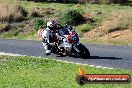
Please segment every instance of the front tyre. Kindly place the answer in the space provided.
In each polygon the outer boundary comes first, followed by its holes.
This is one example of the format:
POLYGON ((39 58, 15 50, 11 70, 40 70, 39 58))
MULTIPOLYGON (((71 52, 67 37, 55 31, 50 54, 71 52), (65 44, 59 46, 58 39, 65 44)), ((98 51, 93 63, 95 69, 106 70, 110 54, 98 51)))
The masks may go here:
POLYGON ((81 44, 79 45, 80 49, 79 55, 84 59, 88 59, 90 57, 90 53, 89 50, 83 45, 81 44))

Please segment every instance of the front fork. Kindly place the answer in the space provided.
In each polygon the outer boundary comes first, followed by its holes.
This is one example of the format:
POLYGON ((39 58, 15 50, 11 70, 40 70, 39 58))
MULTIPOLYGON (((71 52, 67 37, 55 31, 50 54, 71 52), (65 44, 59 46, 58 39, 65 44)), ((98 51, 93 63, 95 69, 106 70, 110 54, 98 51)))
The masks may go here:
POLYGON ((81 44, 79 43, 75 43, 77 44, 73 44, 73 49, 78 53, 80 53, 80 49, 79 51, 78 46, 81 44))

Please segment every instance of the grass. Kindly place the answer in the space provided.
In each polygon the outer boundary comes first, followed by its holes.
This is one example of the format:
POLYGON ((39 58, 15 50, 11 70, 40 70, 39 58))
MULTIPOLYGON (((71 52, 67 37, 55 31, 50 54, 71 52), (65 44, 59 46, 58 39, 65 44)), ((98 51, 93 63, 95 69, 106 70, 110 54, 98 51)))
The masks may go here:
MULTIPOLYGON (((69 64, 62 62, 58 62, 54 60, 50 59, 39 58, 24 56, 25 57, 20 56, 14 57, 16 56, 0 56, 0 88, 81 88, 79 87, 84 88, 130 88, 132 87, 132 83, 128 84, 88 84, 81 86, 79 86, 76 82, 76 77, 78 73, 78 70, 79 66, 74 64, 69 64)), ((120 69, 99 69, 87 66, 83 66, 83 67, 88 74, 130 74, 132 77, 132 71, 128 70, 120 69)))
MULTIPOLYGON (((4 11, 2 10, 6 10, 6 12, 10 12, 7 14, 14 14, 18 8, 16 7, 21 7, 23 10, 27 12, 27 16, 25 17, 26 21, 29 21, 28 24, 23 22, 20 23, 25 26, 22 27, 21 27, 18 26, 18 27, 14 29, 14 27, 9 28, 10 30, 5 32, 4 30, 0 35, 0 38, 8 38, 27 39, 33 39, 33 38, 37 39, 35 34, 41 25, 41 24, 45 24, 50 18, 54 18, 58 20, 60 16, 61 13, 66 10, 76 10, 80 12, 86 19, 86 22, 81 22, 83 23, 73 27, 77 30, 77 31, 82 39, 87 37, 84 36, 84 35, 89 32, 90 32, 95 29, 99 31, 100 31, 101 34, 104 35, 115 32, 116 31, 126 30, 127 29, 132 30, 131 28, 132 23, 130 19, 131 19, 132 6, 125 4, 88 4, 90 3, 84 4, 78 4, 68 3, 70 4, 61 3, 37 2, 39 3, 24 1, 19 1, 19 3, 10 0, 7 2, 7 0, 5 0, 6 2, 5 2, 6 4, 0 4, 2 8, 1 8, 0 12, 4 11), (11 7, 14 8, 14 6, 16 6, 14 10, 11 13, 10 9, 6 9, 5 7, 10 7, 10 4, 8 4, 9 2, 13 2, 15 3, 11 3, 11 7), (44 21, 40 23, 36 21, 36 23, 33 22, 34 19, 42 20, 44 21), (20 31, 27 31, 26 34, 24 34, 20 31), (22 29, 19 31, 16 29, 21 29, 20 28, 22 29), (28 27, 26 27, 28 25, 32 25, 28 27), (98 30, 98 29, 102 29, 100 30, 102 31, 98 30), (16 32, 14 32, 14 31, 16 30, 16 32), (11 33, 12 31, 13 31, 13 33, 11 33)), ((128 42, 124 41, 129 39, 126 39, 120 42, 121 39, 116 41, 116 42, 113 40, 109 40, 110 42, 102 40, 99 43, 98 41, 100 36, 96 36, 96 39, 92 40, 94 38, 91 38, 92 42, 93 43, 114 44, 128 45, 132 45, 132 43, 128 44, 128 42)), ((7 19, 9 17, 6 13, 2 13, 4 17, 5 15, 7 19)), ((3 30, 3 25, 1 26, 0 24, 0 30, 3 30)), ((98 32, 95 32, 94 35, 98 34, 98 32)), ((21 15, 20 13, 18 17, 21 17, 22 13, 21 15)), ((17 17, 15 13, 14 18, 17 17)), ((92 43, 90 42, 88 41, 87 43, 92 43)), ((1 24, 5 24, 7 23, 3 23, 1 24)), ((4 18, 2 17, 1 17, 2 19, 4 18)), ((88 37, 87 40, 89 40, 88 37)))
POLYGON ((9 0, 1 0, 0 3, 0 21, 5 23, 6 22, 17 21, 21 20, 24 14, 23 15, 23 10, 18 1, 16 0, 11 0, 13 1, 9 0))

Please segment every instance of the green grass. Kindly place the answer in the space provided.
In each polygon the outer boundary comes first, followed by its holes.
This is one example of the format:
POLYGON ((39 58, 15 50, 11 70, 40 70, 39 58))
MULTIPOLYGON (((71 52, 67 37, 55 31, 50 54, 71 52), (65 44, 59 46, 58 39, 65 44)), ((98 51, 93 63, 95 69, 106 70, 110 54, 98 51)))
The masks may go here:
MULTIPOLYGON (((17 56, 18 57, 10 56, 0 56, 0 88, 81 88, 79 87, 84 88, 130 88, 132 87, 132 83, 128 84, 88 84, 81 86, 76 83, 76 77, 78 73, 78 70, 79 66, 74 64, 69 64, 61 62, 58 62, 54 60, 41 58, 30 57, 24 56, 25 57, 17 56)), ((132 71, 120 69, 100 69, 94 68, 87 66, 83 66, 83 67, 86 71, 86 73, 91 74, 130 74, 132 77, 132 71)))

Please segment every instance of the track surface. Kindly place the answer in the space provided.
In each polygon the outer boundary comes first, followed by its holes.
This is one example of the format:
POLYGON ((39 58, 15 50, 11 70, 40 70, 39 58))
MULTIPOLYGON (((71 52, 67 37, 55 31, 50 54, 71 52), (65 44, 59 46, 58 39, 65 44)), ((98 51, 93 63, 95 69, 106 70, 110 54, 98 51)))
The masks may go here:
POLYGON ((78 57, 70 57, 68 56, 64 57, 60 57, 53 54, 49 56, 46 56, 44 50, 42 43, 37 41, 23 40, 12 40, 4 39, 6 40, 0 39, 0 52, 2 52, 18 54, 32 56, 37 56, 53 58, 66 61, 82 63, 83 64, 91 64, 96 66, 100 66, 116 68, 121 68, 128 69, 132 70, 132 47, 124 46, 116 46, 100 45, 89 44, 85 45, 90 51, 91 55, 92 56, 88 59, 82 59, 78 57))

